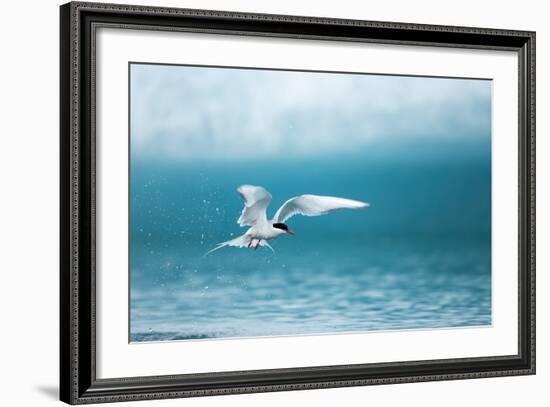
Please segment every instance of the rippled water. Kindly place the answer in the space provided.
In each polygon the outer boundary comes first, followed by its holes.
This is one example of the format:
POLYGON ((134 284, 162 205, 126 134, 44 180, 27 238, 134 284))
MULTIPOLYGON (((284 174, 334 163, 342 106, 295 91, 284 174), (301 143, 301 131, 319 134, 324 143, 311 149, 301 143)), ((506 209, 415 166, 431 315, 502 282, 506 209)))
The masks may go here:
MULTIPOLYGON (((450 249, 411 251, 402 248, 398 257, 392 252, 350 250, 347 257, 332 261, 317 251, 302 254, 294 259, 281 255, 231 249, 214 259, 199 260, 191 264, 182 259, 168 262, 156 273, 156 278, 143 289, 133 289, 131 298, 132 308, 131 341, 140 341, 263 336, 397 329, 479 326, 491 324, 491 296, 490 261, 484 253, 476 249, 463 248, 459 256, 450 249)), ((341 256, 335 249, 335 257, 341 256)))

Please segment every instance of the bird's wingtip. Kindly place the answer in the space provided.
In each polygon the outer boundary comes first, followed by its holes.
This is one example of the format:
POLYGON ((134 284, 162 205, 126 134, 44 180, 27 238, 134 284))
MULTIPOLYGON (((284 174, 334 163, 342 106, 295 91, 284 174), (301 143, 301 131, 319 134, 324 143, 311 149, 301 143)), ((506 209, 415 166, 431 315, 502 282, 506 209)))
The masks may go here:
POLYGON ((353 203, 351 207, 353 208, 360 209, 366 208, 370 206, 370 203, 362 201, 352 201, 353 203))

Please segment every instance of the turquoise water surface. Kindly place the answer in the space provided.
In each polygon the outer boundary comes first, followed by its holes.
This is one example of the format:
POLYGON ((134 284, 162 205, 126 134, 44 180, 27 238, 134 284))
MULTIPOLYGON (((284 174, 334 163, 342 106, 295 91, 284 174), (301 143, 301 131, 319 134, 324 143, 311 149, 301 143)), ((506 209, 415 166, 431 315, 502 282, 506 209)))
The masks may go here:
POLYGON ((488 151, 457 153, 455 149, 442 157, 404 161, 403 157, 377 162, 364 156, 322 160, 306 167, 300 161, 278 168, 275 162, 256 163, 252 172, 248 166, 193 166, 145 164, 132 169, 131 283, 131 341, 303 334, 396 329, 478 326, 491 324, 490 189, 490 165, 487 159, 488 151), (204 253, 217 244, 244 232, 235 222, 243 206, 234 188, 244 182, 265 186, 273 195, 270 215, 289 197, 302 193, 329 194, 368 201, 372 206, 362 211, 343 211, 316 218, 294 217, 287 223, 297 232, 296 236, 283 236, 271 243, 276 251, 224 248, 204 258, 204 253))

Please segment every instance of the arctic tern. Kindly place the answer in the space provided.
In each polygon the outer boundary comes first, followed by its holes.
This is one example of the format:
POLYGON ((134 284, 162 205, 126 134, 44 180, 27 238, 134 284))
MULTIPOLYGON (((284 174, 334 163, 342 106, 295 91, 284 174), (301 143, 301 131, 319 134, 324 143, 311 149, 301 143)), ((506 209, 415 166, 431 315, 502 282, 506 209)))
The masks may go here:
POLYGON ((315 216, 324 215, 338 209, 358 209, 368 207, 368 203, 339 197, 312 195, 307 194, 294 197, 286 201, 277 211, 272 219, 268 220, 266 210, 272 199, 272 195, 263 187, 250 185, 241 185, 237 190, 244 202, 244 207, 237 222, 241 227, 250 226, 244 235, 221 243, 209 251, 205 255, 227 246, 242 248, 244 247, 257 249, 264 246, 274 251, 267 241, 285 234, 295 235, 293 231, 289 229, 285 222, 294 215, 315 216))

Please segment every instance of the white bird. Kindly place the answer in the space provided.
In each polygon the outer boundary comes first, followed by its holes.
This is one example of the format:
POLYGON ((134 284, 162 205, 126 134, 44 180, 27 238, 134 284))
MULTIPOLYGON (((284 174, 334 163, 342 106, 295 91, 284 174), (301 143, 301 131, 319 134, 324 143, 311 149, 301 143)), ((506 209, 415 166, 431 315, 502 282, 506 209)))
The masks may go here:
POLYGON ((246 233, 234 239, 220 243, 204 255, 207 255, 225 246, 244 247, 257 249, 261 245, 273 250, 267 241, 278 237, 283 234, 295 235, 284 222, 295 215, 314 216, 325 215, 335 210, 347 208, 356 209, 368 207, 368 203, 339 197, 312 195, 301 195, 287 200, 277 211, 272 219, 268 220, 266 210, 272 199, 272 195, 262 186, 243 185, 236 189, 244 201, 244 207, 237 222, 241 227, 250 226, 246 233))

